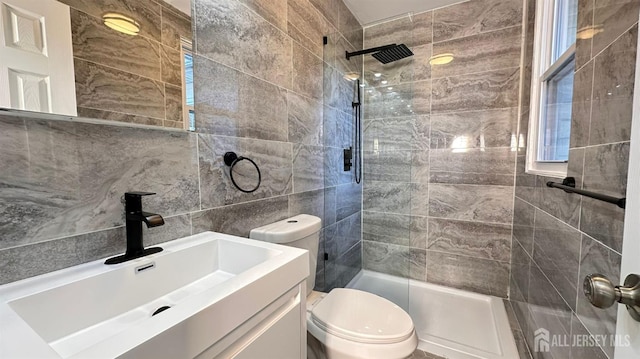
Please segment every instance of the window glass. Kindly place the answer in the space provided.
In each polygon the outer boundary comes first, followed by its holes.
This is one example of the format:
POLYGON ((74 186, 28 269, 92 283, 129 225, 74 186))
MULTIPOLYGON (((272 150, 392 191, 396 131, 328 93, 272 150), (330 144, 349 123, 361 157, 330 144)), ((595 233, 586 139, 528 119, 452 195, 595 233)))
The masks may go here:
POLYGON ((571 121, 572 99, 574 70, 575 64, 573 60, 564 66, 561 70, 548 80, 547 86, 545 106, 542 113, 544 118, 541 122, 538 160, 548 162, 563 162, 568 160, 571 121))
POLYGON ((195 114, 194 110, 189 110, 189 129, 190 131, 194 131, 196 130, 195 125, 195 114))
POLYGON ((577 0, 556 0, 555 5, 554 28, 552 55, 551 62, 553 63, 575 43, 577 30, 577 11, 578 7, 577 0))
POLYGON ((194 85, 193 81, 194 77, 193 58, 190 48, 186 47, 183 47, 184 53, 184 72, 185 104, 185 108, 187 116, 188 124, 188 129, 191 131, 195 131, 194 90, 194 85))
POLYGON ((184 53, 185 82, 185 86, 186 96, 185 100, 186 104, 190 106, 194 106, 194 102, 193 71, 193 56, 189 53, 184 53))

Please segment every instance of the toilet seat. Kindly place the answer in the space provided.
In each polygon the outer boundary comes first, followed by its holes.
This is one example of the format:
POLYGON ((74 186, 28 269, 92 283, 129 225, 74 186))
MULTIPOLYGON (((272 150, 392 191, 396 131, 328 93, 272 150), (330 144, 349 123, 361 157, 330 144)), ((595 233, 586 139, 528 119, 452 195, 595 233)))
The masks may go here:
POLYGON ((336 288, 319 301, 315 300, 309 319, 319 328, 328 333, 337 337, 354 342, 370 344, 390 344, 402 342, 415 335, 413 323, 409 315, 402 309, 393 303, 379 296, 366 292, 353 289, 336 288))

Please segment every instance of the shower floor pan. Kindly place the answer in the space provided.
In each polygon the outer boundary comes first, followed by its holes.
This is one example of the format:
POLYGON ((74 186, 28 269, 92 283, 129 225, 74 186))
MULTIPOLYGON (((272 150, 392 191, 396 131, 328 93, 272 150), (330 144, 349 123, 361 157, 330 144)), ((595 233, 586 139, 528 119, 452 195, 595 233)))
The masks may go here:
POLYGON ((363 270, 346 286, 376 294, 393 302, 407 311, 413 319, 419 341, 418 349, 451 359, 518 359, 519 357, 502 299, 428 283, 396 277, 371 271, 363 270))

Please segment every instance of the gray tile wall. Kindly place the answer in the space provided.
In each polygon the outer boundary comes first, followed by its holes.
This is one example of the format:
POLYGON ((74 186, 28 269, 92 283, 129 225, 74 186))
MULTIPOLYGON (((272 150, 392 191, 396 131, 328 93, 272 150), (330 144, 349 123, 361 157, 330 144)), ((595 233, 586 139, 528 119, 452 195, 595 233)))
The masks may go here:
MULTIPOLYGON (((361 48, 362 28, 341 1, 280 0, 276 1, 196 0, 196 29, 195 84, 197 133, 0 116, 0 284, 6 283, 121 253, 125 248, 123 208, 119 198, 127 191, 138 190, 158 192, 144 200, 145 210, 163 215, 165 226, 145 230, 145 245, 154 244, 209 230, 248 237, 250 229, 302 213, 312 214, 324 218, 323 248, 331 253, 326 280, 324 260, 318 266, 318 289, 345 284, 361 269, 361 189, 351 183, 350 174, 342 175, 342 160, 324 164, 324 155, 333 153, 333 147, 325 146, 324 109, 335 125, 345 112, 343 103, 352 98, 336 96, 336 105, 324 108, 322 34, 335 33, 336 46, 361 48), (244 194, 234 189, 221 156, 227 151, 235 151, 256 161, 262 169, 262 186, 254 194, 244 194)), ((251 166, 238 165, 235 177, 246 187, 255 184, 256 177, 251 166)), ((149 37, 158 38, 173 31, 150 20, 149 37)), ((87 1, 76 1, 90 7, 87 1)))
MULTIPOLYGON (((546 187, 546 182, 555 179, 525 174, 526 143, 520 142, 517 161, 510 288, 510 298, 526 342, 533 349, 534 331, 546 327, 552 334, 593 335, 615 335, 616 309, 603 310, 592 307, 581 292, 582 279, 590 273, 603 273, 615 283, 620 281, 620 270, 624 211, 612 205, 546 187)), ((576 178, 577 187, 620 197, 625 197, 626 188, 637 38, 637 14, 640 9, 640 1, 625 1, 615 2, 579 0, 578 29, 592 26, 603 30, 590 39, 578 39, 576 45, 576 62, 568 175, 576 178)), ((533 357, 592 358, 613 358, 614 347, 608 342, 599 347, 551 348, 551 353, 536 353, 531 350, 533 357)), ((529 17, 526 36, 525 76, 530 77, 535 0, 528 0, 529 17)), ((528 97, 523 97, 519 139, 526 139, 529 116, 528 97)), ((527 78, 523 83, 523 90, 527 92, 530 82, 527 78)))
POLYGON ((160 242, 192 234, 190 213, 200 209, 197 145, 196 135, 184 132, 155 130, 63 121, 50 121, 2 115, 0 119, 1 134, 0 165, 0 204, 0 283, 5 283, 115 254, 124 251, 124 212, 120 200, 125 191, 141 190, 159 193, 144 200, 145 209, 162 215, 167 222, 164 226, 147 231, 146 243, 160 242))
POLYGON ((503 297, 508 295, 516 153, 515 144, 518 116, 523 6, 522 0, 476 0, 381 23, 364 29, 364 48, 392 43, 405 43, 414 51, 415 56, 384 66, 371 57, 365 57, 365 78, 368 83, 365 94, 365 173, 363 213, 364 267, 368 269, 503 297), (455 60, 447 65, 429 66, 429 57, 443 53, 454 53, 455 60))
POLYGON ((101 0, 97 1, 75 0, 58 0, 71 7, 71 21, 75 71, 76 95, 78 116, 172 128, 184 128, 183 111, 181 38, 192 39, 191 18, 165 2, 158 0, 133 1, 129 0, 101 0), (142 26, 138 37, 121 34, 104 26, 101 18, 106 9, 132 17, 142 26))

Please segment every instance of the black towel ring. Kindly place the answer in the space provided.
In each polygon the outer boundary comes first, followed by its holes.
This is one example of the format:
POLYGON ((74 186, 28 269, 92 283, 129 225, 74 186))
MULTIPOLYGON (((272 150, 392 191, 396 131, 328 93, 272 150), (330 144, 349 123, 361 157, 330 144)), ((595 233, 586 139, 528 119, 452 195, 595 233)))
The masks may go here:
POLYGON ((236 188, 242 192, 247 193, 251 193, 256 191, 260 187, 261 181, 261 172, 257 164, 252 160, 250 158, 239 156, 234 152, 226 152, 223 158, 226 165, 230 167, 229 174, 230 172, 230 177, 231 181, 236 188), (235 165, 244 160, 246 160, 252 163, 255 167, 257 171, 258 175, 258 182, 254 189, 246 190, 240 187, 235 181, 233 175, 233 169, 235 165))

